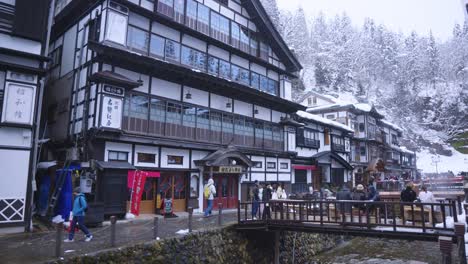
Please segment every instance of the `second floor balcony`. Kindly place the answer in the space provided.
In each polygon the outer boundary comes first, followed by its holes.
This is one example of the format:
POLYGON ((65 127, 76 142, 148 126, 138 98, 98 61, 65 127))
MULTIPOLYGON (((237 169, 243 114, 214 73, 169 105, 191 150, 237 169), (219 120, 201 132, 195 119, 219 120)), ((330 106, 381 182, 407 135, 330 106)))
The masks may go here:
POLYGON ((341 152, 346 152, 346 150, 345 145, 332 143, 331 146, 332 151, 341 152))

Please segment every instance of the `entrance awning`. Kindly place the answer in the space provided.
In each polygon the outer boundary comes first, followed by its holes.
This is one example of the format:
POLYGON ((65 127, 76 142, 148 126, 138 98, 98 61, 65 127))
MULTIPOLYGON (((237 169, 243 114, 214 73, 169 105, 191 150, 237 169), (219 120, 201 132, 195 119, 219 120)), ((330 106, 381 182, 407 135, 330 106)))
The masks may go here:
POLYGON ((353 170, 353 166, 347 161, 339 155, 330 151, 322 151, 324 152, 320 152, 312 156, 311 158, 318 161, 320 158, 327 157, 334 160, 340 164, 346 169, 351 170, 353 170))
POLYGON ((253 163, 247 156, 238 150, 235 146, 230 145, 226 148, 220 149, 210 154, 199 160, 195 160, 194 162, 196 166, 202 167, 206 166, 207 167, 220 166, 239 165, 237 166, 252 167, 253 163), (229 162, 235 161, 235 164, 229 162))
POLYGON ((48 168, 53 167, 57 165, 57 161, 45 161, 43 162, 39 162, 37 165, 37 169, 50 169, 48 168))
POLYGON ((136 168, 132 165, 130 163, 121 161, 96 161, 96 165, 99 170, 110 169, 114 169, 131 170, 135 170, 136 168))

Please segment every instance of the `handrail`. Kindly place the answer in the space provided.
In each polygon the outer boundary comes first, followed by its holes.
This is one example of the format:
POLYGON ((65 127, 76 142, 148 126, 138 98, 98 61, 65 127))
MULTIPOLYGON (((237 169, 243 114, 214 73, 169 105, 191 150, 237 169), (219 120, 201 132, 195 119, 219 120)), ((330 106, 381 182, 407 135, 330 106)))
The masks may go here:
POLYGON ((448 224, 448 216, 453 217, 453 221, 457 222, 457 206, 456 201, 443 201, 431 203, 418 203, 394 201, 366 201, 344 200, 329 200, 317 199, 315 200, 272 200, 268 202, 238 202, 238 225, 255 224, 275 224, 298 225, 308 224, 323 228, 329 226, 345 228, 363 228, 383 231, 404 232, 410 231, 433 235, 436 231, 454 231, 448 224), (252 212, 252 207, 259 209, 252 212), (243 216, 240 210, 244 210, 243 216))

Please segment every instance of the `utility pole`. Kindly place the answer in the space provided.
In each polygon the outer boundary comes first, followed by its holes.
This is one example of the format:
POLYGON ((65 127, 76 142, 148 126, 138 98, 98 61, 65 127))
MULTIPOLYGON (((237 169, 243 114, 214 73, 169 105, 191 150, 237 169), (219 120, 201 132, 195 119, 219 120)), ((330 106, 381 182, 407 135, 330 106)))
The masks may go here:
POLYGON ((438 168, 438 164, 440 161, 440 157, 438 154, 434 156, 432 156, 431 160, 432 158, 432 164, 435 165, 436 169, 436 176, 438 179, 439 175, 438 168))

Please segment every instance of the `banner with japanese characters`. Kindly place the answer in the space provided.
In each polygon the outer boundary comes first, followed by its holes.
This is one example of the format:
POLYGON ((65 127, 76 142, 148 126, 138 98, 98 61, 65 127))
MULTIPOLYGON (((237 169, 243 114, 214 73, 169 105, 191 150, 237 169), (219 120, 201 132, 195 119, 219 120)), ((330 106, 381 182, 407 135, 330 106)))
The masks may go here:
POLYGON ((2 117, 2 122, 12 123, 19 124, 31 125, 33 121, 33 116, 35 99, 35 86, 17 83, 7 82, 5 88, 4 102, 3 106, 2 117))
POLYGON ((138 170, 134 172, 133 177, 131 201, 131 208, 130 212, 135 215, 139 215, 142 193, 143 193, 146 180, 147 174, 146 172, 138 170))
POLYGON ((122 117, 123 103, 123 99, 115 97, 103 95, 102 98, 101 121, 101 127, 113 128, 116 129, 121 129, 122 117))

